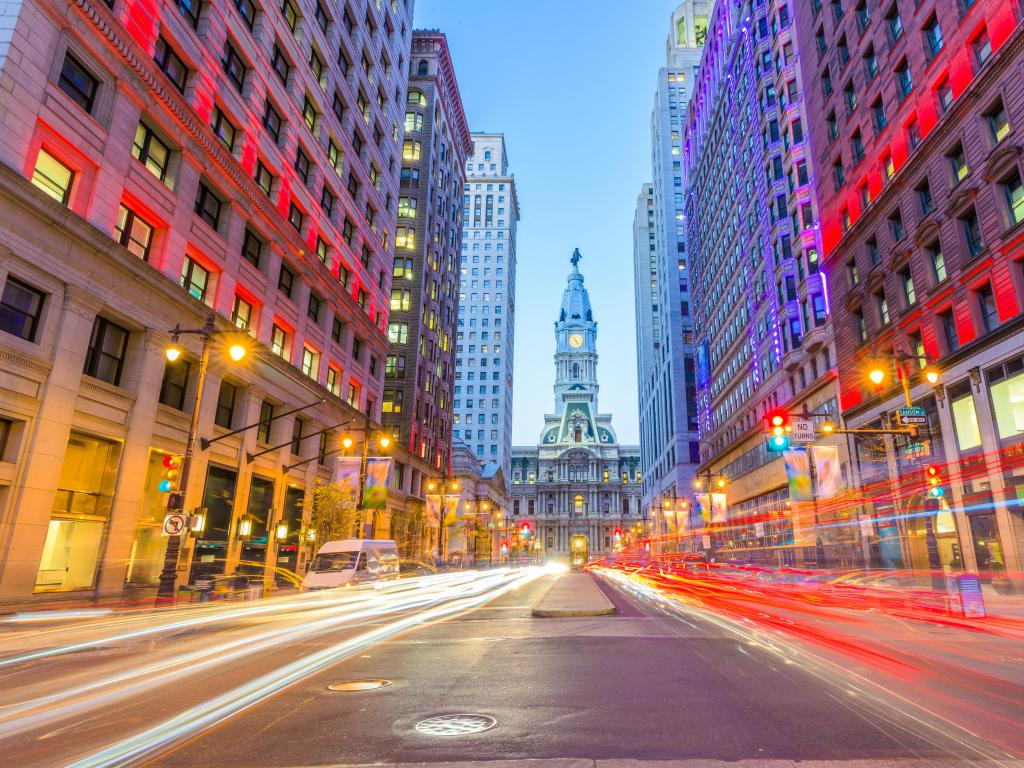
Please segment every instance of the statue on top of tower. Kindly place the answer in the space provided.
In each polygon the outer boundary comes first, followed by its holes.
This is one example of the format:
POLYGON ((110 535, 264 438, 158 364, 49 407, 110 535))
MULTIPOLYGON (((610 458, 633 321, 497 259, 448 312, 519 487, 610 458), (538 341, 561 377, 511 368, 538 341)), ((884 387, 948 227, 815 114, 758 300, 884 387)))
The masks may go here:
POLYGON ((575 248, 572 256, 570 260, 574 268, 578 268, 578 263, 583 258, 578 248, 575 248))

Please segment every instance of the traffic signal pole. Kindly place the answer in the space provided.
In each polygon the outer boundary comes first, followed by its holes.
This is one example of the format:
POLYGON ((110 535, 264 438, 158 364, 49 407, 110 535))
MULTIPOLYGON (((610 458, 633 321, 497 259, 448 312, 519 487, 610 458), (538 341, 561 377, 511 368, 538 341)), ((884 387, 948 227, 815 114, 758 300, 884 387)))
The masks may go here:
MULTIPOLYGON (((198 367, 197 382, 188 435, 182 460, 177 492, 169 494, 167 512, 171 514, 183 513, 185 495, 187 491, 199 422, 200 409, 215 330, 212 313, 203 328, 194 332, 202 337, 203 343, 198 367)), ((157 594, 158 598, 174 598, 178 562, 183 534, 169 536, 157 594)))

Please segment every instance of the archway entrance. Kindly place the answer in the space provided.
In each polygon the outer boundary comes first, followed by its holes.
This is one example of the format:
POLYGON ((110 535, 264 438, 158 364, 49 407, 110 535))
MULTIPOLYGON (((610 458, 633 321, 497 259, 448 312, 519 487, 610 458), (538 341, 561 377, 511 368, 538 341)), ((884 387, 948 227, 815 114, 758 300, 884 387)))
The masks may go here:
POLYGON ((570 539, 570 568, 573 570, 580 570, 586 565, 589 555, 589 541, 586 535, 582 534, 574 534, 570 539))

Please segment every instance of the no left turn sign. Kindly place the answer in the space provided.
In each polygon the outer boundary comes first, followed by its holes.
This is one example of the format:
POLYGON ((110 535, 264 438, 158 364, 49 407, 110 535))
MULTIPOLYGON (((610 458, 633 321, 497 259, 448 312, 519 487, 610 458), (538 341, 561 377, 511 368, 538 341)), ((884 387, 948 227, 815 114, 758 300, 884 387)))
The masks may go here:
POLYGON ((173 536, 182 534, 185 530, 187 523, 186 515, 181 514, 170 514, 165 516, 163 523, 163 535, 168 536, 173 536))

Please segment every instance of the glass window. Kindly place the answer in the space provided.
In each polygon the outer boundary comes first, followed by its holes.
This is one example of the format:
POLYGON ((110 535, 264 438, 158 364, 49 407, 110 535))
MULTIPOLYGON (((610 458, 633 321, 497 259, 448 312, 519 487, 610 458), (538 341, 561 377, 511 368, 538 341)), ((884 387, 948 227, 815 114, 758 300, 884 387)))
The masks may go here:
POLYGON ((214 230, 219 227, 222 202, 210 189, 206 184, 201 182, 198 188, 194 209, 195 213, 214 230))
POLYGON ((57 490, 36 578, 35 591, 88 589, 93 587, 108 518, 109 518, 121 449, 119 444, 72 432, 69 437, 57 483, 57 490))
POLYGON ((239 92, 242 92, 247 69, 243 60, 234 47, 230 42, 226 42, 222 66, 229 79, 239 92))
POLYGON ((945 280, 947 276, 946 266, 945 266, 943 253, 940 246, 937 243, 927 249, 932 266, 936 282, 941 282, 945 280))
POLYGON ((1008 214, 1011 226, 1018 224, 1024 219, 1024 186, 1022 183, 1019 171, 1014 171, 1013 175, 1002 182, 1002 187, 1007 205, 1008 214))
POLYGON ((974 401, 972 395, 968 394, 952 401, 951 408, 957 438, 958 446, 961 451, 972 449, 981 445, 981 438, 974 401))
POLYGON ((32 184, 63 205, 68 205, 74 177, 74 171, 44 149, 40 149, 32 177, 32 184))
POLYGON ((1017 438, 1024 432, 1024 373, 1004 379, 990 386, 990 396, 1000 439, 1017 438))
POLYGON ((273 353, 278 356, 287 359, 288 350, 287 349, 287 334, 285 330, 276 324, 272 326, 271 342, 270 346, 273 353))
POLYGON ((215 424, 226 429, 231 429, 233 424, 234 410, 237 397, 237 387, 225 380, 222 380, 218 394, 217 402, 214 419, 215 424))
POLYGON ((263 242, 250 229, 246 228, 241 253, 244 259, 258 269, 260 265, 263 242))
POLYGON ((999 324, 998 312, 992 288, 990 284, 986 284, 978 289, 975 293, 978 304, 978 308, 982 319, 982 324, 986 332, 992 332, 999 324))
POLYGON ((129 332, 104 318, 98 316, 94 322, 83 373, 89 376, 114 385, 119 384, 125 357, 129 332))
POLYGON ((75 56, 67 52, 62 66, 58 81, 58 87, 63 91, 85 111, 91 114, 98 88, 98 81, 75 56))
POLYGON ((183 358, 178 358, 175 362, 167 361, 165 367, 159 395, 159 402, 165 405, 180 411, 185 410, 185 399, 190 371, 190 363, 183 358))
POLYGON ((280 269, 279 273, 278 290, 285 295, 288 299, 293 299, 293 294, 295 279, 295 274, 286 264, 282 263, 280 269))
POLYGON ((261 404, 260 415, 260 421, 257 430, 257 441, 264 444, 270 444, 272 420, 274 416, 274 406, 269 402, 264 400, 261 404))
POLYGON ((167 145, 155 135, 154 131, 144 123, 140 122, 137 128, 133 145, 133 156, 138 160, 155 176, 162 181, 166 181, 170 151, 167 145))
POLYGON ((972 208, 961 220, 969 252, 972 257, 979 255, 984 250, 985 246, 979 220, 976 211, 972 208))
POLYGON ((257 160, 254 179, 262 191, 268 196, 272 194, 273 180, 273 176, 262 160, 257 160))
POLYGON ((265 108, 262 123, 274 140, 279 141, 283 123, 279 112, 274 106, 268 98, 265 104, 265 108))
POLYGON ((251 327, 252 319, 253 305, 240 296, 236 294, 234 298, 231 317, 231 321, 239 330, 248 331, 251 327))
POLYGON ((186 257, 183 263, 180 284, 190 295, 199 300, 205 302, 209 285, 210 272, 190 257, 186 257))
POLYGON ((8 275, 0 301, 0 330, 30 342, 35 341, 45 296, 42 292, 8 275))
POLYGON ((153 227, 140 217, 132 210, 122 204, 119 209, 119 215, 115 233, 118 243, 146 262, 149 256, 153 233, 153 227))
POLYGON ((183 61, 173 50, 164 38, 160 37, 157 41, 154 54, 154 61, 165 75, 170 79, 172 83, 180 92, 184 93, 188 74, 188 69, 183 61))

